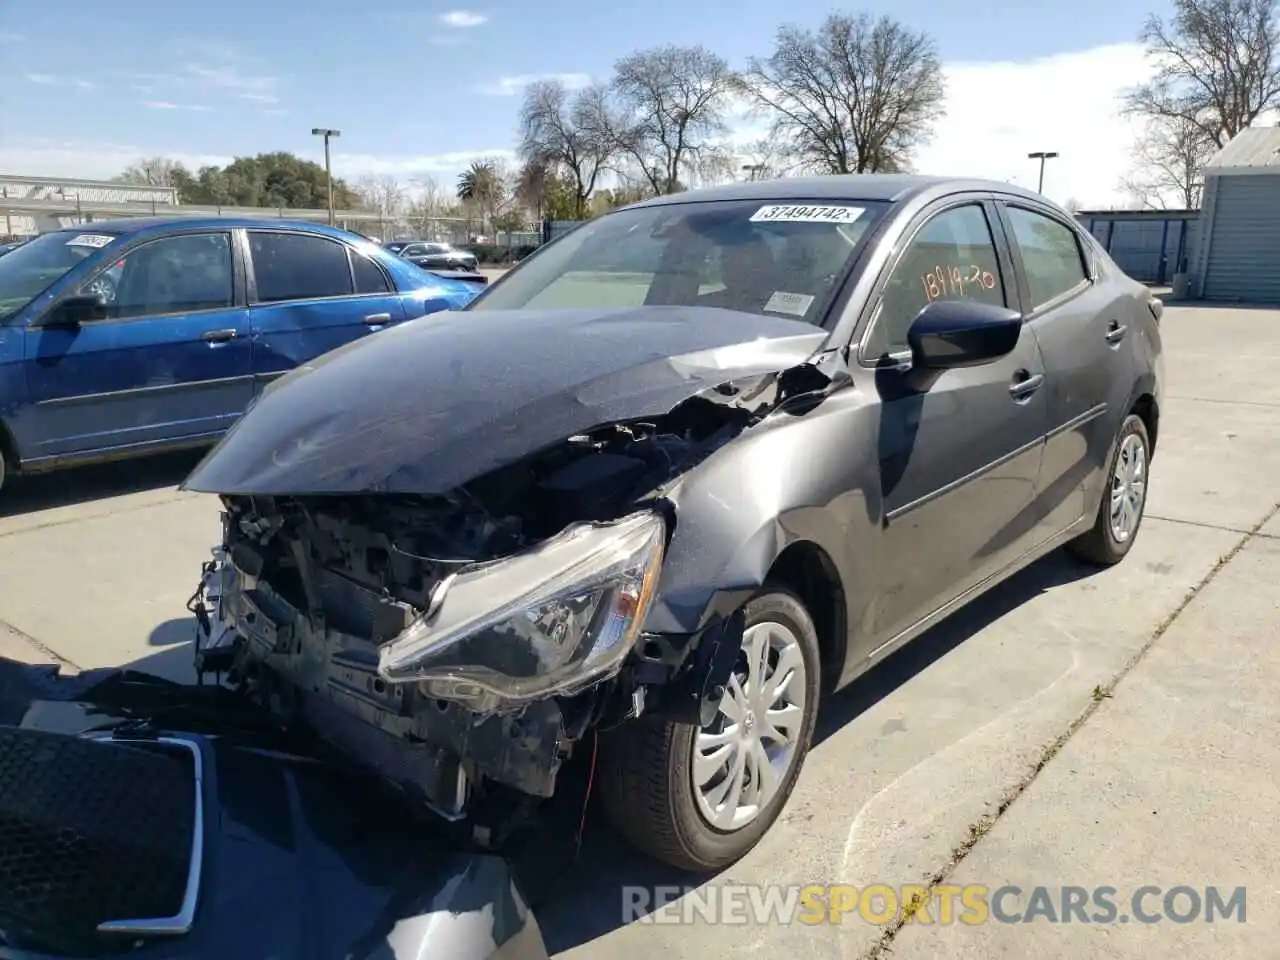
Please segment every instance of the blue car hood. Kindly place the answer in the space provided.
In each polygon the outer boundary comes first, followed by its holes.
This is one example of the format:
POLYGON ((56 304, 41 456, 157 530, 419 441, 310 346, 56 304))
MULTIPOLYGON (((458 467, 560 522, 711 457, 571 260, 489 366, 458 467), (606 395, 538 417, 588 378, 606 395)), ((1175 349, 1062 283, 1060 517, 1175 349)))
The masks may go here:
POLYGON ((234 495, 315 495, 365 492, 439 494, 576 434, 604 424, 662 415, 686 398, 736 378, 789 369, 808 360, 825 343, 827 331, 802 322, 711 308, 670 306, 590 310, 445 312, 401 325, 326 354, 273 383, 186 480, 184 490, 234 495))

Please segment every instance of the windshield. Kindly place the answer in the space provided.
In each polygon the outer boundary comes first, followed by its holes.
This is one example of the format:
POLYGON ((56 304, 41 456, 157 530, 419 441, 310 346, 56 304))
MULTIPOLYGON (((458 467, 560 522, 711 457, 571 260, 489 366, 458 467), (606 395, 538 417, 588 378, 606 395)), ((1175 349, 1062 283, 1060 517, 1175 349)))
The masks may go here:
POLYGON ((44 292, 54 283, 83 261, 95 255, 103 248, 117 239, 114 235, 86 231, 60 231, 42 235, 22 245, 0 258, 0 321, 7 320, 44 292))
POLYGON ((752 200, 685 203, 626 209, 589 221, 532 257, 471 304, 470 310, 608 308, 660 305, 704 306, 780 316, 821 324, 829 303, 846 270, 859 253, 871 229, 889 206, 885 202, 780 200, 752 200))

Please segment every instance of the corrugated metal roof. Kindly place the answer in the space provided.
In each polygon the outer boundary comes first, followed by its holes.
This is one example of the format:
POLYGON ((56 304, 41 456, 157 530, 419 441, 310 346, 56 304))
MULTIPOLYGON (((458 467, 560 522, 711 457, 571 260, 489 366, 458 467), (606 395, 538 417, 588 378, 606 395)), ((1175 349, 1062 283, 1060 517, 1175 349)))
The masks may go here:
POLYGON ((1211 173, 1215 168, 1243 168, 1247 167, 1268 168, 1280 168, 1280 127, 1254 127, 1243 130, 1215 155, 1206 166, 1206 171, 1211 173))

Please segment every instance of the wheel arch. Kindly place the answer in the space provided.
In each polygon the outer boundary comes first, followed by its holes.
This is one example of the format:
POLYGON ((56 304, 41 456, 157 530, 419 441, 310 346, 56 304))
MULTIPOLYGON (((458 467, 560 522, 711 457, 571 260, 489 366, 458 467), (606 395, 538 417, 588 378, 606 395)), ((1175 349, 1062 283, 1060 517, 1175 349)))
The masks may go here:
POLYGON ((823 687, 829 691, 843 671, 848 651, 848 610, 844 584, 830 555, 818 544, 808 540, 798 540, 787 545, 772 563, 765 578, 764 588, 775 585, 788 589, 800 599, 813 621, 821 654, 823 687))
POLYGON ((5 473, 16 473, 20 471, 21 465, 21 458, 19 449, 15 439, 7 424, 0 419, 0 454, 4 459, 4 470, 0 471, 0 480, 4 477, 5 473))

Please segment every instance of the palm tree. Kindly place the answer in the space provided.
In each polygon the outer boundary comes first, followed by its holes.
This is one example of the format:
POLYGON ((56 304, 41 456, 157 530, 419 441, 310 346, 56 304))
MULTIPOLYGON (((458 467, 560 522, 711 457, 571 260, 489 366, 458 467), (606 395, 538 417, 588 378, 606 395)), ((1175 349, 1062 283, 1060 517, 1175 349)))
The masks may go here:
POLYGON ((458 177, 457 198, 469 206, 473 206, 480 212, 482 223, 491 219, 493 211, 503 202, 505 191, 505 187, 495 162, 491 160, 479 160, 473 162, 467 170, 458 177))

